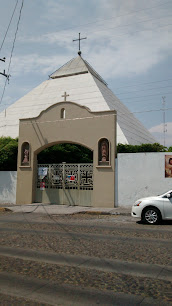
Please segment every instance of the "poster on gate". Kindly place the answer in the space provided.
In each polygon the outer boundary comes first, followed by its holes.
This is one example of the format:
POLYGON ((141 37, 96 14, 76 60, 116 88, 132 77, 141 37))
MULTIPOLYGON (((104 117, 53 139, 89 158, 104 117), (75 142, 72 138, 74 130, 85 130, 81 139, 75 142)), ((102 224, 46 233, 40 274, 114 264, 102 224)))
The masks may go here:
POLYGON ((53 175, 53 180, 60 181, 60 176, 58 175, 53 175))
POLYGON ((45 182, 40 182, 40 190, 45 190, 45 182))
POLYGON ((46 167, 39 167, 38 170, 38 175, 40 179, 42 179, 46 176, 48 172, 48 168, 46 167))
POLYGON ((73 175, 68 175, 67 178, 69 182, 74 182, 75 180, 75 176, 73 175))

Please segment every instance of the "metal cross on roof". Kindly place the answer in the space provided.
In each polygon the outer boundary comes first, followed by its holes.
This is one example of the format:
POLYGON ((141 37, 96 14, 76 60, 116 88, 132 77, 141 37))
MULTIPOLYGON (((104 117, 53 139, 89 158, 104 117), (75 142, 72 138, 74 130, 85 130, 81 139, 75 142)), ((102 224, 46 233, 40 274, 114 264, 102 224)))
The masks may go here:
POLYGON ((80 41, 84 39, 88 39, 86 38, 88 37, 80 38, 80 32, 79 34, 79 39, 78 39, 73 40, 73 42, 75 41, 79 41, 79 49, 78 54, 81 55, 80 46, 80 41))
POLYGON ((64 97, 64 102, 66 102, 66 97, 69 96, 65 91, 63 96, 62 94, 62 97, 64 97))

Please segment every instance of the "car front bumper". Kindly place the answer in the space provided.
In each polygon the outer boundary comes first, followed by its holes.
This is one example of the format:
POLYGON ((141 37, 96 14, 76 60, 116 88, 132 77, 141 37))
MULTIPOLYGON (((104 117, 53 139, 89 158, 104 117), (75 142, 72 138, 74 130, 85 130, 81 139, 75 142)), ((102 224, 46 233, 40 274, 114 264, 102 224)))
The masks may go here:
POLYGON ((142 211, 139 206, 132 206, 131 215, 133 217, 137 218, 141 218, 141 215, 142 211))

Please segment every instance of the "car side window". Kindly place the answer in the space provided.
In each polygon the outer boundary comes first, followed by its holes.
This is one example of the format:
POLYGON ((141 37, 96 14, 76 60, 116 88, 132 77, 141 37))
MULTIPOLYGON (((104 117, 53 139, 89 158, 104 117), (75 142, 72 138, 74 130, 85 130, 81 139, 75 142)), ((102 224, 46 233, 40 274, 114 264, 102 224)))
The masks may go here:
MULTIPOLYGON (((171 193, 167 193, 171 196, 169 197, 168 198, 169 199, 171 199, 172 197, 172 192, 169 192, 171 193)), ((165 198, 167 198, 167 196, 166 194, 164 197, 165 198)))
MULTIPOLYGON (((172 192, 171 192, 167 194, 170 194, 170 197, 168 198, 172 198, 172 192)), ((164 195, 163 198, 167 198, 167 195, 164 195)))

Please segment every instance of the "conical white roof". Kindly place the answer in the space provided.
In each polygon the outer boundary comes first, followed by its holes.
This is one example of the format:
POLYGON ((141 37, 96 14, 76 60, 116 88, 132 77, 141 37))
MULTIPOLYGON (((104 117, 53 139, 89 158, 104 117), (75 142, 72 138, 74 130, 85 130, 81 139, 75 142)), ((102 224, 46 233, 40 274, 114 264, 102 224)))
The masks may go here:
POLYGON ((35 117, 39 115, 41 111, 56 103, 64 101, 63 95, 65 91, 69 96, 67 96, 67 101, 74 102, 87 107, 92 111, 117 110, 117 142, 130 144, 153 143, 156 141, 144 126, 137 120, 108 87, 106 83, 82 57, 78 56, 60 68, 50 75, 50 79, 45 81, 6 109, 6 116, 4 111, 0 113, 0 136, 10 136, 14 138, 19 135, 19 119, 35 117))

